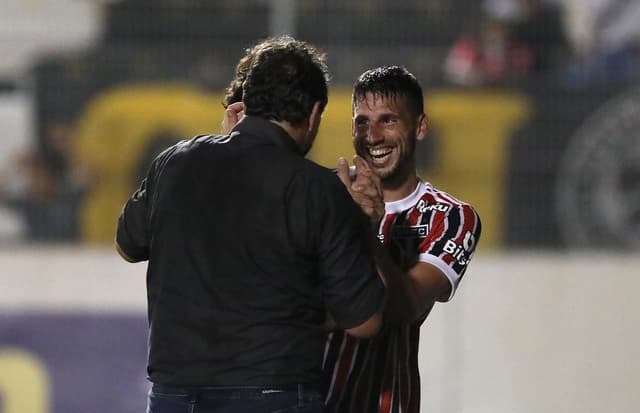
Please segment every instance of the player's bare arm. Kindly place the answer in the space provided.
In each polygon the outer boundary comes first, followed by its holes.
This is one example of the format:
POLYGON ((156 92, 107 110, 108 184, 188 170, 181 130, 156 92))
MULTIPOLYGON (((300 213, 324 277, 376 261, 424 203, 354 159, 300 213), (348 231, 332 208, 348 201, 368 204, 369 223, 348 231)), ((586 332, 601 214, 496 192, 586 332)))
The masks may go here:
MULTIPOLYGON (((355 337, 362 338, 368 338, 377 334, 381 328, 382 322, 382 313, 377 312, 366 321, 357 326, 345 330, 346 333, 355 337)), ((333 316, 329 313, 327 313, 323 329, 328 332, 335 330, 338 328, 333 316)))
POLYGON ((407 271, 400 269, 391 257, 386 246, 378 243, 376 248, 375 257, 379 272, 387 289, 387 304, 385 310, 385 321, 395 324, 410 323, 418 319, 431 309, 436 301, 445 301, 451 292, 451 284, 443 272, 433 265, 420 261, 407 271))
POLYGON ((362 323, 354 327, 345 330, 346 333, 352 336, 360 338, 369 338, 375 336, 379 331, 381 327, 382 323, 382 314, 379 312, 375 312, 369 319, 362 323))

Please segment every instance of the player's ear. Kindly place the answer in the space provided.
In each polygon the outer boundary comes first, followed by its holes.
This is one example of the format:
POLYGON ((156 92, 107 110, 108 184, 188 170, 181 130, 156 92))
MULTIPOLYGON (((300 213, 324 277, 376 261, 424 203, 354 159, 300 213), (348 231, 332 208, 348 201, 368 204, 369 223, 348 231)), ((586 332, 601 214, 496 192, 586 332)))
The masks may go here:
POLYGON ((322 117, 322 112, 321 103, 320 101, 316 101, 313 106, 312 110, 309 116, 309 123, 308 121, 309 126, 308 130, 311 131, 317 130, 319 127, 320 122, 322 117))
POLYGON ((416 139, 420 141, 424 139, 427 135, 429 128, 429 122, 427 116, 423 113, 418 117, 418 121, 416 127, 416 139))

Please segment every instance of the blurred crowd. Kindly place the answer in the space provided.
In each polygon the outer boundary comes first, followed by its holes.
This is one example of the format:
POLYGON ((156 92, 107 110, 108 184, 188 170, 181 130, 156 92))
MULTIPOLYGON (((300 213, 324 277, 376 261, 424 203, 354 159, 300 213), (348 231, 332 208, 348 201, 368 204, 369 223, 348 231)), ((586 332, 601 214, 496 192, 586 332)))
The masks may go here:
POLYGON ((73 242, 79 239, 78 211, 88 180, 88 175, 82 166, 84 163, 74 157, 74 123, 69 120, 58 120, 47 125, 44 129, 44 145, 35 145, 25 148, 10 159, 0 172, 0 207, 12 212, 17 224, 0 229, 0 241, 10 239, 37 242, 62 241, 73 242))
POLYGON ((483 19, 477 31, 473 33, 463 33, 450 49, 445 62, 445 72, 448 80, 456 84, 471 86, 516 83, 532 77, 538 80, 552 81, 569 88, 582 88, 616 86, 637 83, 640 79, 640 2, 623 0, 485 0, 482 7, 483 19))
MULTIPOLYGON (((484 0, 480 2, 439 0, 425 2, 404 0, 398 3, 406 13, 402 15, 392 15, 393 8, 386 2, 358 2, 347 7, 341 2, 309 2, 299 8, 315 18, 323 11, 328 16, 340 17, 332 7, 361 10, 357 15, 365 22, 371 22, 376 9, 388 19, 400 19, 413 7, 421 12, 451 8, 453 4, 477 8, 477 24, 458 24, 452 20, 442 26, 456 29, 456 37, 431 40, 445 43, 437 46, 444 50, 436 66, 443 85, 473 87, 516 87, 532 80, 547 82, 571 90, 605 87, 624 87, 639 83, 640 77, 640 1, 620 0, 484 0)), ((29 148, 13 156, 9 163, 0 167, 0 239, 23 239, 40 242, 57 241, 78 241, 80 236, 78 212, 91 181, 91 165, 86 165, 74 155, 75 119, 67 117, 59 119, 41 119, 40 135, 29 148), (20 225, 2 226, 2 216, 13 215, 20 225)), ((111 12, 103 41, 116 44, 119 49, 132 35, 131 44, 144 44, 146 50, 156 46, 141 41, 180 43, 186 39, 171 38, 171 34, 187 25, 175 23, 184 20, 186 5, 167 0, 158 0, 159 13, 167 14, 170 25, 160 25, 161 19, 152 19, 141 25, 126 24, 125 18, 148 15, 153 9, 144 1, 128 0, 110 3, 111 12), (144 32, 146 26, 154 32, 144 32)), ((208 37, 220 26, 208 24, 192 25, 182 36, 208 48, 208 37)), ((361 41, 357 34, 335 25, 323 35, 332 41, 342 32, 353 42, 361 41)), ((301 24, 300 31, 311 36, 324 34, 312 26, 301 24)), ((394 21, 401 32, 412 33, 418 29, 401 26, 402 21, 394 21)), ((161 72, 160 65, 149 64, 143 58, 141 66, 161 72)), ((427 42, 430 36, 416 32, 414 41, 427 42)), ((231 1, 223 3, 233 11, 229 16, 239 16, 231 1)), ((158 139, 158 146, 167 145, 176 138, 158 139)), ((209 3, 206 16, 217 16, 209 3)), ((147 158, 132 181, 142 175, 147 158)), ((322 45, 323 39, 304 39, 322 45)), ((236 32, 237 24, 233 23, 229 30, 236 32)), ((182 64, 168 70, 184 69, 182 64)), ((193 2, 203 7, 206 2, 193 2)), ((395 32, 385 27, 392 37, 395 32)), ((163 148, 154 148, 154 154, 163 148)))

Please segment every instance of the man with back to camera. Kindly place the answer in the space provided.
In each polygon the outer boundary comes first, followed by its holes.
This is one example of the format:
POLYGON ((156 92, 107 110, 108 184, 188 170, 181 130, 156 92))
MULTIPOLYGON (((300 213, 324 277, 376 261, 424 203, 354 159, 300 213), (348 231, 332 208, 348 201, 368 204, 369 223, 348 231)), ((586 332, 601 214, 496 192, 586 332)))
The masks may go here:
MULTIPOLYGON (((345 159, 340 159, 337 170, 339 176, 353 197, 367 214, 378 233, 376 256, 378 268, 385 281, 388 294, 383 331, 371 340, 360 340, 337 331, 329 334, 323 363, 328 382, 325 411, 330 412, 349 412, 384 413, 397 411, 416 413, 420 411, 420 383, 417 357, 420 328, 436 301, 450 301, 471 259, 481 233, 481 221, 473 207, 421 180, 417 175, 415 159, 415 144, 427 136, 428 124, 424 111, 422 89, 415 76, 403 67, 391 66, 368 70, 359 77, 354 86, 352 101, 353 122, 352 129, 357 162, 366 161, 367 167, 359 166, 355 183, 345 159), (370 177, 370 181, 360 179, 362 175, 370 177)), ((243 84, 236 79, 230 83, 222 104, 227 108, 222 124, 223 131, 241 118, 244 105, 238 99, 237 88, 243 84)), ((241 77, 247 60, 241 60, 235 75, 241 77)), ((248 50, 245 58, 250 60, 252 50, 248 50)))
POLYGON ((147 279, 149 330, 148 376, 153 384, 149 396, 148 412, 153 413, 201 412, 270 412, 277 411, 322 412, 323 401, 322 353, 327 335, 323 327, 327 310, 338 325, 352 335, 366 337, 378 332, 384 289, 375 270, 366 219, 334 173, 303 158, 315 137, 327 99, 327 71, 323 56, 310 45, 290 38, 268 39, 252 60, 244 85, 245 116, 228 135, 202 136, 172 146, 155 159, 146 178, 126 204, 118 220, 117 249, 126 260, 133 262, 148 260, 147 279))

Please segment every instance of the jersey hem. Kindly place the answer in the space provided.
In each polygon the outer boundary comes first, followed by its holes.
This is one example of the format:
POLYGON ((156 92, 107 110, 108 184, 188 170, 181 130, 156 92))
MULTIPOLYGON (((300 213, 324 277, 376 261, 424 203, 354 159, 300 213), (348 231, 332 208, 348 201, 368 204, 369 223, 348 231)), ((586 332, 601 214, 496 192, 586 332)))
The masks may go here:
POLYGON ((455 294, 460 276, 447 264, 440 258, 428 253, 423 253, 425 254, 420 254, 419 259, 421 261, 435 266, 442 271, 449 281, 451 286, 451 292, 448 298, 443 302, 447 302, 451 300, 455 294))

